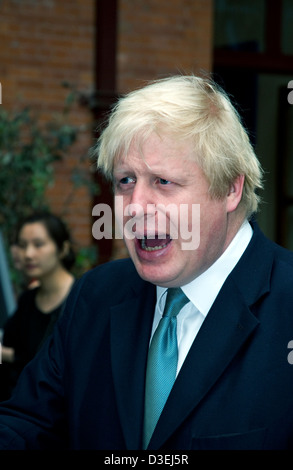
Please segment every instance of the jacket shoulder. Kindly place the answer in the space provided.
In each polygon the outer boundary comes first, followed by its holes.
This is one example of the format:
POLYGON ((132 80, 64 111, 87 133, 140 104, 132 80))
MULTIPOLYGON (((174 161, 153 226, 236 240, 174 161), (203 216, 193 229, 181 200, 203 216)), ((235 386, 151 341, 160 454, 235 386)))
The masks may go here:
POLYGON ((277 243, 272 242, 273 244, 276 255, 277 260, 278 259, 282 262, 293 268, 293 252, 289 250, 288 249, 276 244, 277 243))
POLYGON ((128 259, 124 259, 112 261, 106 263, 98 266, 89 271, 84 275, 82 276, 81 280, 90 286, 93 283, 101 287, 108 285, 110 281, 112 285, 117 285, 117 287, 122 284, 140 281, 141 279, 138 275, 134 265, 131 259, 127 258, 128 259))
POLYGON ((130 294, 133 295, 133 291, 139 291, 147 284, 139 276, 131 259, 125 259, 112 261, 98 266, 87 272, 77 281, 70 294, 67 304, 71 304, 71 309, 78 300, 83 299, 86 304, 91 306, 104 304, 111 305, 121 301, 130 294))
POLYGON ((284 263, 288 265, 288 268, 293 267, 293 252, 271 240, 265 236, 256 223, 252 224, 254 232, 253 238, 249 246, 254 252, 258 252, 261 258, 265 258, 270 257, 276 262, 284 263))

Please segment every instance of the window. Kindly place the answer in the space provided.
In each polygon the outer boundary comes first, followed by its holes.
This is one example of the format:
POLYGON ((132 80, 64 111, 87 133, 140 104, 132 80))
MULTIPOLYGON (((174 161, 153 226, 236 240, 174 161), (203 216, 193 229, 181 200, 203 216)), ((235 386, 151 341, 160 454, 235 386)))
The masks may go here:
POLYGON ((234 50, 238 50, 258 52, 264 52, 265 46, 265 13, 266 7, 265 0, 215 0, 215 17, 214 44, 216 48, 222 48, 234 50))

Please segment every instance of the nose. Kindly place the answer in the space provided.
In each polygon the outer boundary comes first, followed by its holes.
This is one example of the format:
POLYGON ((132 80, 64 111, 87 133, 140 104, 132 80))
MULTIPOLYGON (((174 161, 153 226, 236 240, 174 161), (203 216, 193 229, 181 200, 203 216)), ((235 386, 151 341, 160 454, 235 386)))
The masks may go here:
POLYGON ((25 247, 24 252, 24 258, 27 259, 31 259, 34 255, 35 249, 33 245, 31 244, 29 244, 25 247))
POLYGON ((130 199, 130 203, 128 207, 128 212, 129 216, 137 218, 143 218, 147 216, 155 215, 155 200, 153 192, 150 186, 142 182, 136 182, 135 186, 130 199))

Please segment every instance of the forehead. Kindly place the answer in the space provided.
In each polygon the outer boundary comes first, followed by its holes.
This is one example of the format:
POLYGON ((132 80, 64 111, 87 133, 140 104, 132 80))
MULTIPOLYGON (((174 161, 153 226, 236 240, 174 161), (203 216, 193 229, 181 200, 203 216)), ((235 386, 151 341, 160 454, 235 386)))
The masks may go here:
POLYGON ((33 239, 36 238, 50 238, 49 234, 46 227, 45 226, 42 222, 35 222, 31 223, 28 223, 24 224, 19 233, 19 238, 33 239))
POLYGON ((132 168, 141 167, 147 170, 156 172, 157 169, 175 167, 184 169, 186 160, 196 163, 191 141, 179 141, 167 135, 159 135, 153 132, 146 140, 140 141, 135 140, 131 144, 128 150, 125 154, 119 156, 114 163, 114 173, 125 168, 129 169, 132 168))

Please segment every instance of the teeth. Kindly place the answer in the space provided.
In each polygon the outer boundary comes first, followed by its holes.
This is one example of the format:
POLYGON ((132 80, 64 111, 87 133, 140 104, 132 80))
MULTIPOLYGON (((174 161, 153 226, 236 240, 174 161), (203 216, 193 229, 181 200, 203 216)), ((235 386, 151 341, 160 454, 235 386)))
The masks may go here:
POLYGON ((150 247, 146 246, 145 239, 145 238, 141 240, 141 245, 143 250, 151 252, 151 251, 155 251, 165 248, 168 244, 168 243, 154 247, 150 247))

